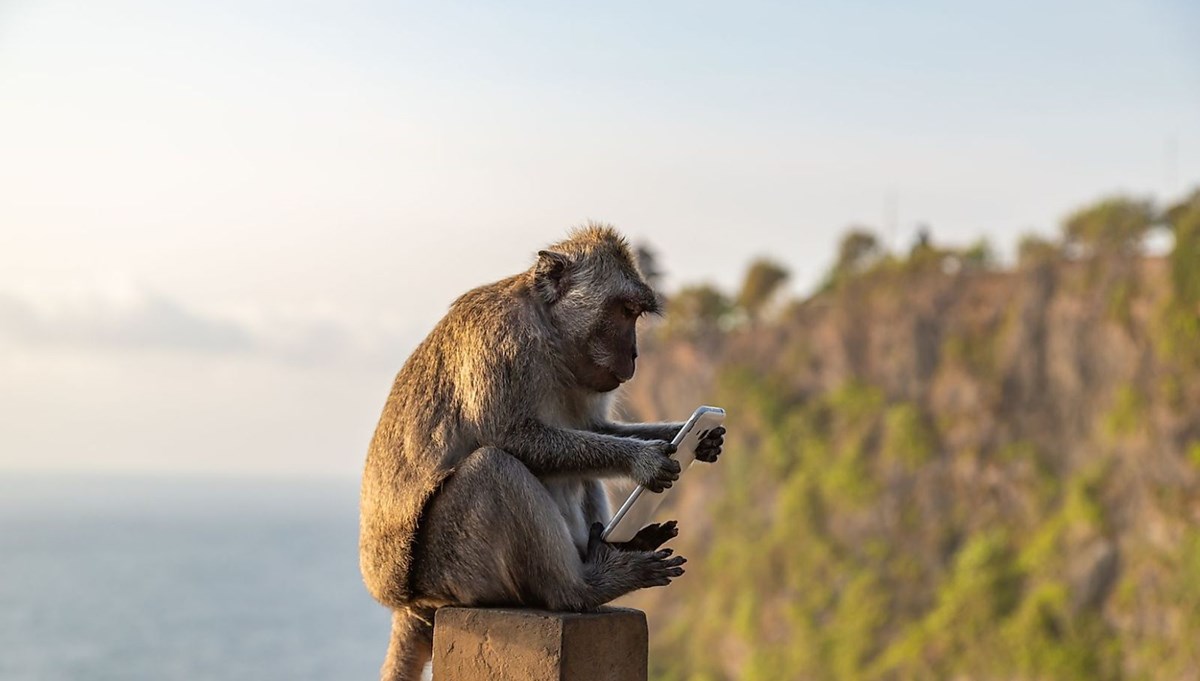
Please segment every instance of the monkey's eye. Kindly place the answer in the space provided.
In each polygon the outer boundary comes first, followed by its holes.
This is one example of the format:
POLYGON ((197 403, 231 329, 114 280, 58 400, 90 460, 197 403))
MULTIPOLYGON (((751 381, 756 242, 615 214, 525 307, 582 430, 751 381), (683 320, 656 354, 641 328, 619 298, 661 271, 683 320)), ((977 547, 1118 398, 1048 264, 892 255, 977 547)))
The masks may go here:
POLYGON ((642 313, 641 309, 637 306, 633 304, 628 303, 623 306, 623 311, 626 316, 632 319, 638 318, 642 313))

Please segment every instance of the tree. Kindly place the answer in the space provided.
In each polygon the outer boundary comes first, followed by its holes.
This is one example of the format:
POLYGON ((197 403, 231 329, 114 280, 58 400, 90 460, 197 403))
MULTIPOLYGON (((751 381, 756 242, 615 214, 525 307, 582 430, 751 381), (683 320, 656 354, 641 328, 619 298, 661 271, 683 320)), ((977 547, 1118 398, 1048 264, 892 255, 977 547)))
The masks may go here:
POLYGON ((964 263, 968 268, 977 269, 984 269, 993 265, 995 261, 995 257, 994 252, 990 243, 986 237, 982 237, 962 252, 961 257, 964 263))
POLYGON ((1022 266, 1033 266, 1051 262, 1060 256, 1060 247, 1052 241, 1033 234, 1026 234, 1019 239, 1018 246, 1018 264, 1022 266))
POLYGON ((782 285, 789 277, 789 271, 781 265, 765 258, 760 258, 752 263, 747 272, 737 299, 738 306, 742 308, 753 322, 758 319, 763 309, 782 285))
POLYGON ((719 333, 722 325, 732 310, 732 305, 727 296, 710 284, 699 284, 685 287, 669 298, 667 305, 667 333, 674 335, 679 335, 694 339, 707 338, 719 333))
POLYGON ((1175 204, 1167 208, 1163 214, 1163 221, 1175 227, 1184 216, 1184 214, 1196 208, 1200 208, 1200 188, 1196 188, 1191 194, 1175 204))
POLYGON ((1115 196, 1083 208, 1070 215, 1063 223, 1064 236, 1069 245, 1080 247, 1086 252, 1100 256, 1129 255, 1135 253, 1141 238, 1154 222, 1154 211, 1150 202, 1127 197, 1115 196))
POLYGON ((1189 198, 1166 211, 1174 233, 1175 243, 1170 259, 1172 283, 1175 298, 1182 306, 1200 314, 1200 189, 1189 198))
POLYGON ((1172 290, 1172 297, 1164 316, 1165 327, 1163 337, 1164 346, 1172 357, 1191 372, 1200 369, 1200 265, 1200 190, 1187 199, 1165 212, 1174 233, 1175 243, 1169 258, 1172 290))
POLYGON ((844 236, 839 244, 837 259, 834 267, 836 275, 852 274, 862 271, 878 260, 882 253, 882 248, 876 236, 863 228, 851 228, 844 236))
POLYGON ((638 244, 634 250, 635 257, 637 266, 644 279, 654 290, 658 291, 661 280, 662 272, 658 263, 657 253, 647 244, 638 244))

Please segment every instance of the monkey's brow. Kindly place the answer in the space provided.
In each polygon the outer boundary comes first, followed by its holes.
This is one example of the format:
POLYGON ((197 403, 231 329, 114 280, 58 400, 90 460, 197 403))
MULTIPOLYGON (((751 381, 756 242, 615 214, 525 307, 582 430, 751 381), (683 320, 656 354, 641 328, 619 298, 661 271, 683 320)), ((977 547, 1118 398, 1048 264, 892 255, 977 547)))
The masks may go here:
POLYGON ((661 312, 661 305, 657 296, 650 289, 639 287, 630 293, 627 301, 637 306, 644 312, 653 314, 657 314, 661 312))

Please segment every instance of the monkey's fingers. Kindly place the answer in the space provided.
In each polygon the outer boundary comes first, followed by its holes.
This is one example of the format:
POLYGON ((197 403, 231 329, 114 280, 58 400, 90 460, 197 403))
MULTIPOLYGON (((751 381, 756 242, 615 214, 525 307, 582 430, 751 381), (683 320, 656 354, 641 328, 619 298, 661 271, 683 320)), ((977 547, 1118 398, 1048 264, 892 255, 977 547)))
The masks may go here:
POLYGON ((706 463, 712 463, 716 462, 722 452, 722 446, 718 445, 714 447, 705 447, 696 449, 696 457, 697 459, 706 463))
POLYGON ((679 478, 681 470, 679 463, 670 459, 664 459, 655 475, 654 479, 650 483, 646 485, 651 491, 660 492, 671 487, 674 481, 679 478))
POLYGON ((655 538, 660 540, 654 548, 657 548, 667 541, 678 536, 678 530, 677 521, 672 520, 664 523, 658 526, 658 530, 655 538))
POLYGON ((656 551, 652 554, 654 558, 663 561, 672 565, 680 565, 687 561, 683 556, 675 556, 673 559, 674 550, 670 548, 665 548, 656 551))
POLYGON ((660 562, 660 566, 663 574, 672 578, 680 576, 684 574, 684 570, 681 566, 687 562, 686 558, 679 556, 674 556, 660 562))
POLYGON ((663 544, 678 535, 677 522, 673 520, 660 524, 656 523, 645 526, 628 542, 621 546, 627 550, 637 550, 652 551, 659 548, 663 544))
POLYGON ((715 462, 721 453, 723 445, 723 438, 725 431, 723 427, 719 427, 711 431, 698 443, 696 450, 696 458, 702 461, 709 463, 715 462))
POLYGON ((672 556, 673 552, 670 548, 653 552, 650 556, 651 562, 647 576, 647 586, 662 586, 668 584, 672 578, 681 576, 685 572, 681 566, 687 561, 681 556, 672 556))

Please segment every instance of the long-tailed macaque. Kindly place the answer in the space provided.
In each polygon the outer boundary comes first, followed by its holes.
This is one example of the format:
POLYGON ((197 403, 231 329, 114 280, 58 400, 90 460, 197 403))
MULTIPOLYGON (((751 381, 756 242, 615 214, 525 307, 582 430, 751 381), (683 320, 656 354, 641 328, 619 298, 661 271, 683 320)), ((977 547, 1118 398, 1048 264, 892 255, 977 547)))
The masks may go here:
MULTIPOLYGON (((620 546, 599 540, 599 528, 611 517, 601 479, 624 476, 656 492, 670 487, 681 472, 670 443, 682 423, 626 424, 608 418, 614 389, 635 375, 638 318, 660 312, 659 298, 641 277, 626 241, 610 227, 591 224, 541 252, 529 270, 463 294, 409 358, 397 376, 368 452, 362 487, 360 548, 362 573, 371 595, 394 611, 392 637, 383 671, 383 679, 417 679, 430 654, 432 610, 444 605, 507 605, 578 611, 591 609, 638 588, 665 585, 682 573, 683 558, 660 546, 676 534, 675 522, 651 525, 620 546)), ((714 462, 721 451, 724 429, 716 429, 702 441, 697 458, 714 462)))

